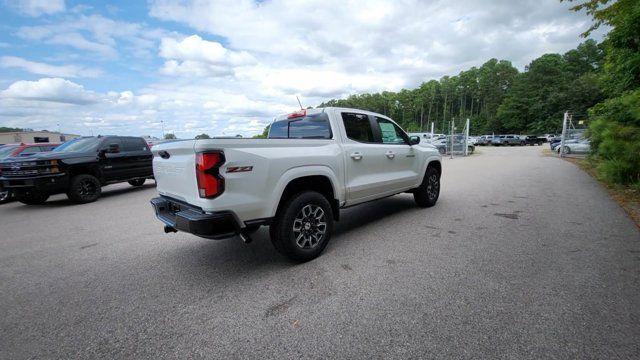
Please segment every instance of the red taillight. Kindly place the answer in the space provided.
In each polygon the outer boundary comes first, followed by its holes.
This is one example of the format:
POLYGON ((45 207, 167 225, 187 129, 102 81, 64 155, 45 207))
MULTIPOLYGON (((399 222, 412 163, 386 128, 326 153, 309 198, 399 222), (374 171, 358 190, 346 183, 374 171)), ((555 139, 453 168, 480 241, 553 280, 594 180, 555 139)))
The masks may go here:
POLYGON ((196 172, 199 194, 200 198, 213 198, 221 194, 224 190, 224 178, 219 173, 219 169, 225 160, 222 152, 205 152, 196 154, 196 172))
POLYGON ((292 113, 287 116, 287 119, 298 118, 298 117, 302 117, 306 116, 306 109, 302 109, 298 111, 292 113))

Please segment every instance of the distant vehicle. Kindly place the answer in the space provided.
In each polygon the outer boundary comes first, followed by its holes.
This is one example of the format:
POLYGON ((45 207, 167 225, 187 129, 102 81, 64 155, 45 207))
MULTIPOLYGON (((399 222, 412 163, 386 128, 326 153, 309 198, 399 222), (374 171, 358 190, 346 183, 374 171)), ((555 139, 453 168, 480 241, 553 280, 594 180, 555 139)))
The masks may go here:
MULTIPOLYGON (((568 141, 570 142, 565 141, 564 149, 563 154, 582 154, 589 153, 591 148, 590 147, 590 140, 588 139, 577 141, 568 141)), ((556 152, 557 151, 559 154, 562 148, 558 145, 556 152)))
POLYGON ((523 145, 524 143, 520 138, 518 135, 511 134, 509 135, 497 135, 492 138, 491 144, 495 146, 500 146, 505 145, 503 146, 523 145))
MULTIPOLYGON (((454 138, 453 144, 451 142, 451 136, 445 136, 441 139, 435 140, 431 143, 439 150, 440 154, 444 154, 449 153, 453 145, 454 153, 462 153, 464 148, 464 135, 455 135, 454 138)), ((467 140, 467 152, 469 155, 473 153, 475 149, 475 145, 470 143, 467 140)))
POLYGON ((493 138, 493 135, 483 135, 479 137, 476 145, 484 146, 486 145, 490 145, 493 138))
POLYGON ((474 146, 478 144, 479 138, 474 136, 469 136, 468 139, 468 143, 474 145, 474 146))
POLYGON ((152 155, 144 139, 139 137, 103 136, 99 137, 82 137, 71 140, 59 146, 53 151, 22 158, 10 158, 0 161, 0 190, 8 190, 14 192, 16 200, 29 205, 44 203, 51 194, 66 193, 70 200, 77 203, 87 203, 97 200, 101 194, 101 187, 111 183, 126 182, 133 186, 142 186, 146 179, 153 178, 152 163, 152 155))
POLYGON ((52 150, 61 144, 57 143, 21 143, 19 144, 10 144, 4 145, 0 147, 0 160, 11 157, 20 157, 29 156, 41 152, 47 152, 52 150))
POLYGON ((521 141, 525 141, 523 145, 532 145, 530 146, 537 145, 542 145, 545 141, 546 143, 546 138, 544 137, 540 137, 533 135, 522 135, 521 137, 521 141))
POLYGON ((263 225, 268 225, 272 243, 278 252, 296 261, 308 261, 320 255, 330 239, 334 222, 338 219, 341 208, 411 191, 418 206, 429 207, 436 204, 440 190, 441 157, 431 144, 419 145, 421 138, 408 136, 398 125, 386 116, 362 110, 329 107, 314 109, 304 109, 278 117, 271 125, 267 139, 212 139, 188 140, 159 145, 153 148, 154 157, 153 164, 159 196, 151 200, 157 217, 163 223, 165 232, 181 231, 209 239, 221 239, 238 235, 245 241, 250 241, 249 234, 263 225))
MULTIPOLYGON (((555 141, 549 146, 551 146, 551 150, 555 151, 559 148, 561 144, 561 141, 558 137, 557 141, 553 140, 555 141)), ((570 144, 577 143, 583 139, 566 139, 565 142, 565 144, 570 144)))
MULTIPOLYGON (((0 160, 12 157, 20 157, 29 156, 41 152, 47 152, 52 150, 60 144, 56 143, 36 143, 28 144, 23 143, 19 144, 11 144, 0 146, 0 160)), ((5 190, 0 192, 0 204, 6 203, 13 199, 13 191, 5 190)))

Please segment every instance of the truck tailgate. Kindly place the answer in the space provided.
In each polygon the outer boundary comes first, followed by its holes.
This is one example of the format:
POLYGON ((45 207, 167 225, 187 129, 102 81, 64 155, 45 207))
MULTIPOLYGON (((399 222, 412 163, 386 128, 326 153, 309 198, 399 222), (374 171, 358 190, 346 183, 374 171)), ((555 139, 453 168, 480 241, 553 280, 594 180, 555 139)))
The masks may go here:
POLYGON ((153 162, 153 169, 154 175, 157 185, 157 190, 161 195, 165 195, 189 203, 196 203, 199 199, 197 182, 195 170, 195 154, 194 150, 195 140, 186 140, 156 145, 151 149, 154 155, 153 162))

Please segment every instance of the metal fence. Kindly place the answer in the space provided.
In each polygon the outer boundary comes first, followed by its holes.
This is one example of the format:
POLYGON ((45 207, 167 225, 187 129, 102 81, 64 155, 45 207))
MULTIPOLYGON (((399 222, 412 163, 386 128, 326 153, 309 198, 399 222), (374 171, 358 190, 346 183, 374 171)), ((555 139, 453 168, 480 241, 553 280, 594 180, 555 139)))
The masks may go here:
POLYGON ((572 157, 576 156, 580 157, 584 156, 590 152, 590 141, 585 137, 585 133, 587 126, 587 120, 586 116, 576 116, 567 110, 563 117, 563 123, 560 144, 556 144, 556 148, 551 148, 561 157, 572 156, 572 157))

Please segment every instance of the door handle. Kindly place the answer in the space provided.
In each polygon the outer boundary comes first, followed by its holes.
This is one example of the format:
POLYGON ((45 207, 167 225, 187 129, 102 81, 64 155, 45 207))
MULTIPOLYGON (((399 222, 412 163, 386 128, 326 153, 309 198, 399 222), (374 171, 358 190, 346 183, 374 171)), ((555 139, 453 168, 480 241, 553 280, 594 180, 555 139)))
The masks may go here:
POLYGON ((385 155, 390 159, 393 159, 395 157, 395 153, 392 151, 387 151, 385 155))
POLYGON ((361 160, 363 156, 360 152, 354 152, 350 154, 350 157, 355 160, 361 160))

